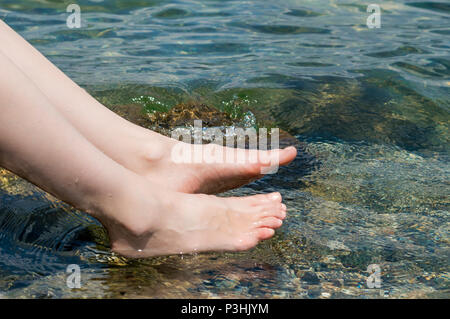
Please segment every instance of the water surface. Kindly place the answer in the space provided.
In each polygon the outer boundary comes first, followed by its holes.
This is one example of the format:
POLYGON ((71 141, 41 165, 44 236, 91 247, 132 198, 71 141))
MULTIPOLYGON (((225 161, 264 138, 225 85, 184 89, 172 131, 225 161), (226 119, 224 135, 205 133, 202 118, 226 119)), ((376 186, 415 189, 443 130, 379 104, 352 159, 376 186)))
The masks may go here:
POLYGON ((66 7, 71 2, 0 0, 0 16, 65 72, 107 106, 117 110, 144 95, 169 108, 180 102, 195 100, 220 108, 235 102, 253 113, 259 123, 277 126, 298 138, 302 150, 293 164, 274 175, 223 195, 242 195, 280 191, 288 207, 288 218, 275 237, 249 252, 241 253, 184 255, 130 261, 110 253, 105 232, 95 220, 62 204, 23 181, 3 171, 0 175, 0 297, 225 297, 350 298, 449 297, 449 203, 450 7, 447 2, 421 1, 382 1, 381 29, 369 29, 366 25, 368 1, 256 1, 125 1, 78 1, 82 11, 82 29, 68 29, 66 7), (65 268, 74 262, 82 268, 82 289, 67 289, 65 268), (381 265, 382 289, 369 289, 366 284, 369 264, 381 265))

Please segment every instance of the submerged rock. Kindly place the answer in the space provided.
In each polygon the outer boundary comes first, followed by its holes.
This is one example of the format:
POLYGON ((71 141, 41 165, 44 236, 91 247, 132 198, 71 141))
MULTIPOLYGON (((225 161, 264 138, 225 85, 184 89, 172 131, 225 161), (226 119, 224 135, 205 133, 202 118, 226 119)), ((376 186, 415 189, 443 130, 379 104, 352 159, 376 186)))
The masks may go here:
POLYGON ((167 112, 159 112, 149 113, 148 116, 153 123, 157 126, 167 129, 192 125, 194 120, 202 120, 202 125, 206 127, 213 127, 230 126, 234 124, 230 114, 225 113, 218 110, 205 104, 181 103, 172 108, 167 112))
POLYGON ((317 275, 313 272, 306 272, 301 276, 301 280, 308 283, 312 285, 316 285, 320 283, 320 280, 317 275))
MULTIPOLYGON (((217 136, 216 136, 206 129, 213 128, 219 129, 223 136, 223 138, 230 137, 234 138, 234 146, 238 145, 238 133, 237 129, 255 129, 255 133, 261 133, 256 116, 250 111, 242 111, 224 112, 214 107, 201 103, 189 102, 187 103, 180 103, 174 106, 167 111, 156 111, 146 112, 142 110, 142 106, 134 104, 121 105, 111 107, 112 110, 128 120, 136 124, 155 131, 164 135, 169 136, 177 129, 187 129, 190 133, 192 137, 191 143, 198 132, 194 130, 194 121, 201 120, 202 129, 201 133, 202 144, 212 143, 217 136)), ((279 144, 281 148, 288 145, 299 145, 299 141, 287 132, 279 129, 279 144)), ((271 140, 271 130, 274 124, 267 126, 267 146, 270 150, 271 140)), ((246 148, 249 146, 248 135, 245 139, 246 148)))

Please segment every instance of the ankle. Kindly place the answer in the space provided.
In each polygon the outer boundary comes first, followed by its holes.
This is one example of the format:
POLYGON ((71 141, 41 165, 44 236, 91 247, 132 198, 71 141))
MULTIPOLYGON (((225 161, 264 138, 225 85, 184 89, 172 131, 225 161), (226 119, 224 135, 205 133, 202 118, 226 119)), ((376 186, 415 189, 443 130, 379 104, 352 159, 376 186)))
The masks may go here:
POLYGON ((158 219, 156 214, 162 211, 160 196, 155 195, 156 190, 143 178, 133 174, 133 176, 127 181, 121 181, 117 192, 106 199, 103 198, 97 201, 98 205, 92 215, 96 218, 106 227, 113 238, 122 237, 133 238, 137 239, 142 238, 147 238, 150 234, 156 230, 158 219))
POLYGON ((140 130, 134 135, 127 137, 125 143, 130 150, 131 151, 126 152, 127 157, 123 160, 127 163, 125 166, 130 169, 139 174, 146 174, 150 168, 156 167, 160 162, 167 158, 170 154, 170 139, 166 137, 148 130, 140 130))

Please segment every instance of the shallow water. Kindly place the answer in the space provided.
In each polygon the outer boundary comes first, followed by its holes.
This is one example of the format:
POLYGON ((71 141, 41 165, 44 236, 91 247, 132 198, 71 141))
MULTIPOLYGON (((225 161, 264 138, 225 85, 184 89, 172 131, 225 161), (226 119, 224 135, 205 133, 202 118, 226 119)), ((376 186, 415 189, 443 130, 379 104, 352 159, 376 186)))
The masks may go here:
POLYGON ((83 23, 78 31, 65 26, 66 5, 48 1, 0 0, 0 16, 76 81, 109 107, 119 112, 141 96, 149 96, 168 107, 191 99, 221 108, 236 102, 255 115, 259 124, 279 127, 298 138, 302 150, 294 163, 273 175, 227 194, 241 195, 280 191, 289 209, 289 218, 273 239, 246 253, 182 255, 129 261, 109 253, 106 234, 95 220, 62 204, 23 181, 0 170, 0 297, 231 297, 348 298, 449 297, 449 193, 450 7, 446 2, 382 1, 381 29, 367 29, 367 1, 126 1, 80 1, 83 23), (80 265, 82 272, 82 289, 67 289, 65 267, 74 263, 80 265), (370 290, 366 284, 369 264, 378 264, 381 269, 382 288, 370 290))

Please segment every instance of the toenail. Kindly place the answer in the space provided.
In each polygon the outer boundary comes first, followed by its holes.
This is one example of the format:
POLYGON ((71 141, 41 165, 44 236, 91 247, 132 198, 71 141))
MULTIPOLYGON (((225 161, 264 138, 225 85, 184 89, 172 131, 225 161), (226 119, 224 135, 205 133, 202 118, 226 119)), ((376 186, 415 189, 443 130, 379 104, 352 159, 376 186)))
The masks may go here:
POLYGON ((276 200, 280 198, 281 197, 280 193, 276 192, 277 193, 272 193, 270 197, 271 199, 276 200))

